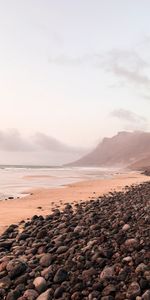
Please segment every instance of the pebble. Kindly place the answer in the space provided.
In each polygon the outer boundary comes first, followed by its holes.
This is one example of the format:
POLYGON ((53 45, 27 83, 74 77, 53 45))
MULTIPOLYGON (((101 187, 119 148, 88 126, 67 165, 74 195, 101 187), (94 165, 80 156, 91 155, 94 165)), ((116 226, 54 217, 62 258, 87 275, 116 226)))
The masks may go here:
POLYGON ((142 300, 150 300, 150 289, 146 291, 145 292, 142 296, 142 300))
POLYGON ((53 299, 53 294, 52 289, 49 289, 43 293, 39 296, 38 296, 37 300, 53 300, 54 298, 53 299))
POLYGON ((114 267, 105 267, 101 273, 100 274, 100 279, 104 279, 102 280, 108 279, 112 277, 113 277, 114 273, 114 267))
POLYGON ((55 275, 54 278, 54 282, 57 283, 61 283, 66 280, 68 275, 67 271, 61 268, 59 269, 58 270, 55 275))
POLYGON ((126 256, 128 257, 124 257, 122 261, 125 262, 127 262, 128 263, 132 261, 132 257, 130 256, 126 256))
POLYGON ((150 181, 136 186, 132 186, 125 191, 121 192, 116 192, 76 204, 74 207, 67 204, 63 212, 56 209, 49 215, 45 217, 36 215, 26 221, 20 222, 20 225, 11 225, 5 231, 0 238, 0 300, 51 300, 55 299, 68 300, 150 300, 150 260, 149 217, 150 181))
POLYGON ((57 299, 61 297, 64 291, 64 288, 60 286, 61 287, 56 288, 55 293, 54 291, 54 295, 55 299, 57 299))
POLYGON ((33 300, 37 299, 38 295, 38 294, 35 290, 31 289, 29 289, 25 291, 23 295, 23 297, 25 297, 27 299, 33 300))
POLYGON ((129 224, 125 224, 122 228, 123 231, 126 231, 130 229, 130 225, 129 224))
POLYGON ((127 291, 127 297, 130 299, 134 299, 141 294, 141 290, 139 284, 136 282, 132 282, 129 287, 127 291))
POLYGON ((43 267, 49 267, 52 261, 52 255, 49 253, 47 253, 43 255, 40 260, 40 265, 43 267))
POLYGON ((38 277, 34 279, 36 280, 33 281, 33 285, 34 285, 36 290, 40 293, 44 292, 46 289, 47 285, 46 280, 42 277, 38 277))
POLYGON ((146 271, 147 270, 147 266, 143 263, 142 263, 138 265, 135 270, 136 273, 142 273, 146 271))
POLYGON ((133 238, 129 239, 128 238, 125 242, 125 246, 128 248, 131 248, 132 249, 136 247, 137 245, 137 240, 133 238))
POLYGON ((114 285, 110 284, 108 285, 103 289, 102 294, 104 296, 106 296, 110 295, 116 291, 116 287, 114 285))
POLYGON ((82 296, 80 292, 74 292, 71 297, 71 300, 81 300, 82 298, 82 296))
POLYGON ((27 265, 23 262, 19 260, 12 260, 10 261, 9 261, 6 267, 6 268, 11 279, 13 279, 20 275, 26 271, 27 265))

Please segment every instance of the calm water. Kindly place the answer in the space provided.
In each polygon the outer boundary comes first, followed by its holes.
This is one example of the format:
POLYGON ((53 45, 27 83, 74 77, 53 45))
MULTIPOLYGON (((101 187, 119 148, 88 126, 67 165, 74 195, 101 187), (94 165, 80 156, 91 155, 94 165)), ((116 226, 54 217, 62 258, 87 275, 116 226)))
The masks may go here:
POLYGON ((102 168, 61 168, 55 167, 57 168, 47 167, 27 167, 23 166, 19 167, 13 166, 14 167, 8 166, 0 166, 0 200, 7 198, 11 196, 16 197, 21 197, 28 193, 29 190, 33 188, 44 187, 52 188, 53 187, 62 187, 67 184, 72 183, 83 180, 103 178, 107 177, 111 177, 115 172, 114 170, 110 170, 102 168))

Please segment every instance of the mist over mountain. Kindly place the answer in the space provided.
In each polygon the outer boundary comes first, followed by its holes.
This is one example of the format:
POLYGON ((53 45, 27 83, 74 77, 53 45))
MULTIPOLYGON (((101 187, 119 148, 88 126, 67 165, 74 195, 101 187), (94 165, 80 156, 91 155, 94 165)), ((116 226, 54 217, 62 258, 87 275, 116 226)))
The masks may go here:
POLYGON ((24 137, 19 131, 15 129, 4 131, 0 131, 0 164, 16 164, 20 165, 24 164, 39 165, 61 165, 65 163, 68 163, 79 158, 87 152, 86 149, 69 146, 62 142, 50 136, 40 132, 35 133, 33 136, 24 137))
POLYGON ((148 132, 137 131, 133 132, 129 132, 123 131, 114 136, 110 138, 104 138, 97 146, 94 150, 80 159, 76 161, 71 164, 73 166, 94 166, 111 167, 115 166, 116 167, 124 167, 132 165, 132 168, 138 168, 137 162, 141 161, 140 166, 141 168, 145 165, 150 162, 150 133, 148 132))
POLYGON ((150 166, 150 133, 148 132, 139 131, 129 132, 123 131, 110 138, 105 138, 99 143, 95 149, 87 154, 88 149, 76 147, 67 145, 57 139, 43 133, 37 131, 33 136, 25 137, 16 129, 4 131, 0 131, 0 164, 16 164, 47 165, 61 165, 93 167, 129 167, 132 169, 140 170, 149 166, 150 166))

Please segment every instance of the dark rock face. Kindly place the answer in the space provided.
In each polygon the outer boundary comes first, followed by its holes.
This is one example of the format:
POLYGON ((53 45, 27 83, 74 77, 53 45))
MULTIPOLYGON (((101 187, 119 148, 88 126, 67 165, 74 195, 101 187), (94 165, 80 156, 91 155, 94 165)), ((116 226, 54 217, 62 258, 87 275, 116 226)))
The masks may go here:
POLYGON ((137 186, 127 187, 124 192, 115 192, 99 198, 78 204, 74 210, 70 204, 67 205, 63 212, 56 210, 50 215, 45 218, 41 216, 35 216, 28 222, 21 223, 24 228, 22 233, 19 233, 19 226, 15 225, 11 225, 3 234, 0 238, 0 300, 51 300, 55 299, 76 300, 121 300, 125 299, 132 300, 150 300, 150 183, 148 182, 137 186))

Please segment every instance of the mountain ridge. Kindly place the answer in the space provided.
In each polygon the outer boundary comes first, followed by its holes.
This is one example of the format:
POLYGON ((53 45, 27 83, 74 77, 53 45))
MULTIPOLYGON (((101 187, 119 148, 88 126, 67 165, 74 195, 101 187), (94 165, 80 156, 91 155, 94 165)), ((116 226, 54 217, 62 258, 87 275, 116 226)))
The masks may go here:
POLYGON ((131 132, 123 131, 110 138, 105 138, 99 143, 95 149, 86 155, 74 162, 69 165, 72 166, 94 166, 109 167, 113 166, 120 167, 126 167, 134 165, 136 162, 144 160, 148 157, 150 158, 150 132, 137 131, 131 132))

